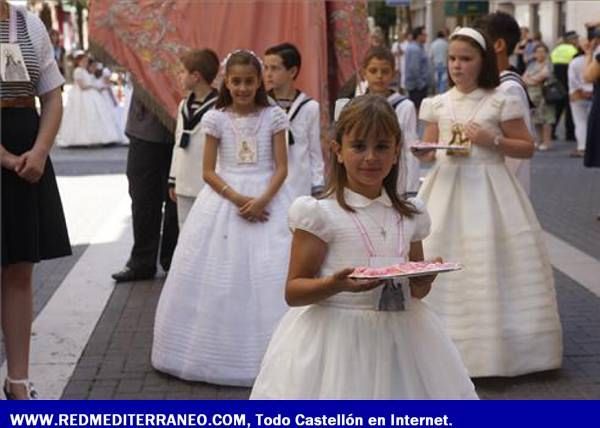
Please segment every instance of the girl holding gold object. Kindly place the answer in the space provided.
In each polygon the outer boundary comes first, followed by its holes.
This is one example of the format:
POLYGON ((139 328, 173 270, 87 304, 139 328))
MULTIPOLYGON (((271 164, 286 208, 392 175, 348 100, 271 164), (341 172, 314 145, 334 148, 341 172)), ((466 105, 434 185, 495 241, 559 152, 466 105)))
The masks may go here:
POLYGON ((450 37, 448 64, 451 88, 447 93, 424 100, 419 117, 425 121, 424 141, 449 143, 459 124, 464 138, 469 140, 470 148, 466 156, 451 156, 441 153, 418 194, 426 203, 432 219, 432 233, 424 241, 425 254, 439 254, 443 259, 460 261, 466 267, 463 271, 442 276, 438 279, 427 300, 441 317, 460 351, 471 376, 512 376, 560 367, 562 354, 562 335, 555 294, 552 270, 543 240, 541 228, 528 198, 515 176, 505 167, 504 156, 527 158, 532 156, 534 149, 533 139, 525 125, 522 103, 497 89, 499 81, 495 55, 489 42, 480 32, 470 28, 461 28, 450 37))

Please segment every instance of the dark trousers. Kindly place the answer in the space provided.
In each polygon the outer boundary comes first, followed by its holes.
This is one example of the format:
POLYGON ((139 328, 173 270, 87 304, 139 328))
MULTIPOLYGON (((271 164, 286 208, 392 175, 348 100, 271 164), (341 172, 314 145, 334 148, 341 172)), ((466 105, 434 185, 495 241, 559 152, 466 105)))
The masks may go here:
MULTIPOLYGON (((554 136, 556 133, 556 128, 560 120, 563 110, 565 113, 565 138, 571 140, 575 140, 574 122, 573 121, 568 95, 562 100, 555 104, 555 123, 553 124, 552 133, 554 136)), ((568 64, 554 64, 554 72, 556 79, 560 81, 568 93, 568 64)))
POLYGON ((600 121, 596 119, 600 116, 600 79, 594 83, 594 89, 592 101, 592 107, 589 116, 586 141, 586 146, 584 160, 584 166, 591 167, 600 168, 600 121))
POLYGON ((134 242, 127 266, 134 270, 155 271, 157 256, 163 269, 168 270, 170 266, 178 235, 178 226, 176 205, 168 196, 168 177, 173 149, 172 145, 160 143, 150 142, 130 137, 130 141, 127 162, 127 176, 129 184, 129 192, 132 202, 132 215, 134 242))
POLYGON ((427 97, 428 91, 428 89, 429 88, 425 87, 421 89, 408 90, 408 94, 409 98, 414 104, 417 111, 418 113, 420 106, 420 105, 423 99, 427 97))

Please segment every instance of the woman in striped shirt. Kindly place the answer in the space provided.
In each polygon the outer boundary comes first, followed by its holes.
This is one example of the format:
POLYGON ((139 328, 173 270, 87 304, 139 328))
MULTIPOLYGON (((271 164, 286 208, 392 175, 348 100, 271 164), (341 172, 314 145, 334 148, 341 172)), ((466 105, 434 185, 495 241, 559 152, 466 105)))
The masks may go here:
POLYGON ((0 158, 2 167, 1 188, 2 223, 1 238, 2 251, 1 296, 2 326, 6 351, 8 374, 3 388, 7 399, 21 399, 36 398, 28 378, 29 353, 32 319, 32 279, 33 265, 41 260, 71 255, 71 249, 55 177, 49 156, 62 116, 61 86, 64 82, 54 59, 49 37, 43 24, 35 15, 9 5, 6 0, 0 0, 0 53, 17 52, 22 69, 27 71, 28 79, 11 79, 9 74, 3 72, 0 90, 1 122, 0 158), (35 106, 36 95, 41 101, 41 116, 37 112, 35 106))

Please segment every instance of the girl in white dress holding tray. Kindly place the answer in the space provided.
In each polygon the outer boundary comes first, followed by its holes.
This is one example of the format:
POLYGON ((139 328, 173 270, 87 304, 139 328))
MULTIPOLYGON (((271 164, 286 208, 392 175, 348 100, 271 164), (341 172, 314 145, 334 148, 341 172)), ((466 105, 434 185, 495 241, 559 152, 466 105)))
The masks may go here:
POLYGON ((426 203, 432 219, 432 232, 424 242, 425 252, 464 263, 464 271, 441 276, 427 299, 442 319, 461 354, 471 377, 494 376, 512 376, 560 367, 562 355, 562 337, 551 267, 544 244, 541 229, 528 197, 513 174, 505 167, 504 156, 527 158, 533 156, 534 144, 523 118, 522 103, 498 90, 499 78, 493 50, 488 40, 479 32, 470 28, 461 28, 450 37, 448 66, 452 88, 447 93, 424 100, 419 117, 426 122, 423 140, 427 142, 453 143, 462 142, 465 150, 444 152, 438 149, 436 162, 418 194, 426 203))
MULTIPOLYGON (((336 125, 336 140, 333 144, 331 177, 324 200, 306 196, 296 199, 289 211, 289 226, 294 230, 286 293, 287 302, 293 308, 286 313, 273 336, 251 395, 254 399, 453 399, 477 397, 458 353, 436 316, 420 300, 429 290, 435 275, 411 280, 409 293, 396 292, 390 284, 382 285, 379 280, 355 280, 348 277, 356 266, 380 267, 410 260, 423 260, 421 241, 429 232, 429 217, 419 200, 405 201, 397 193, 398 160, 401 152, 401 133, 395 113, 384 96, 366 95, 354 99, 345 107, 336 125)), ((408 283, 401 288, 408 291, 408 283)))
POLYGON ((258 372, 259 365, 272 333, 285 310, 284 289, 291 238, 285 217, 291 201, 291 193, 284 183, 287 172, 287 163, 285 135, 288 125, 285 113, 278 107, 270 107, 261 76, 261 64, 253 53, 243 50, 230 54, 225 61, 225 77, 215 108, 203 117, 202 128, 206 135, 203 163, 205 185, 197 197, 181 232, 170 270, 161 294, 156 313, 151 364, 157 369, 184 379, 229 385, 251 386, 258 372))

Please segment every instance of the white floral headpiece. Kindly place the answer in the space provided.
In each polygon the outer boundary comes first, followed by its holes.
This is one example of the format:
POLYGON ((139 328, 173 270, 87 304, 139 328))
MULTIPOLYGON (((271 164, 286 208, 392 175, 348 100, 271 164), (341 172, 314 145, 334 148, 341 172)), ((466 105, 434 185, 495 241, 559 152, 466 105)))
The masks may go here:
POLYGON ((253 51, 248 49, 236 49, 227 54, 227 55, 224 59, 221 64, 221 67, 225 70, 228 63, 228 62, 232 56, 232 55, 243 52, 247 53, 251 55, 256 58, 259 63, 261 68, 261 73, 264 69, 264 64, 260 57, 253 51))

